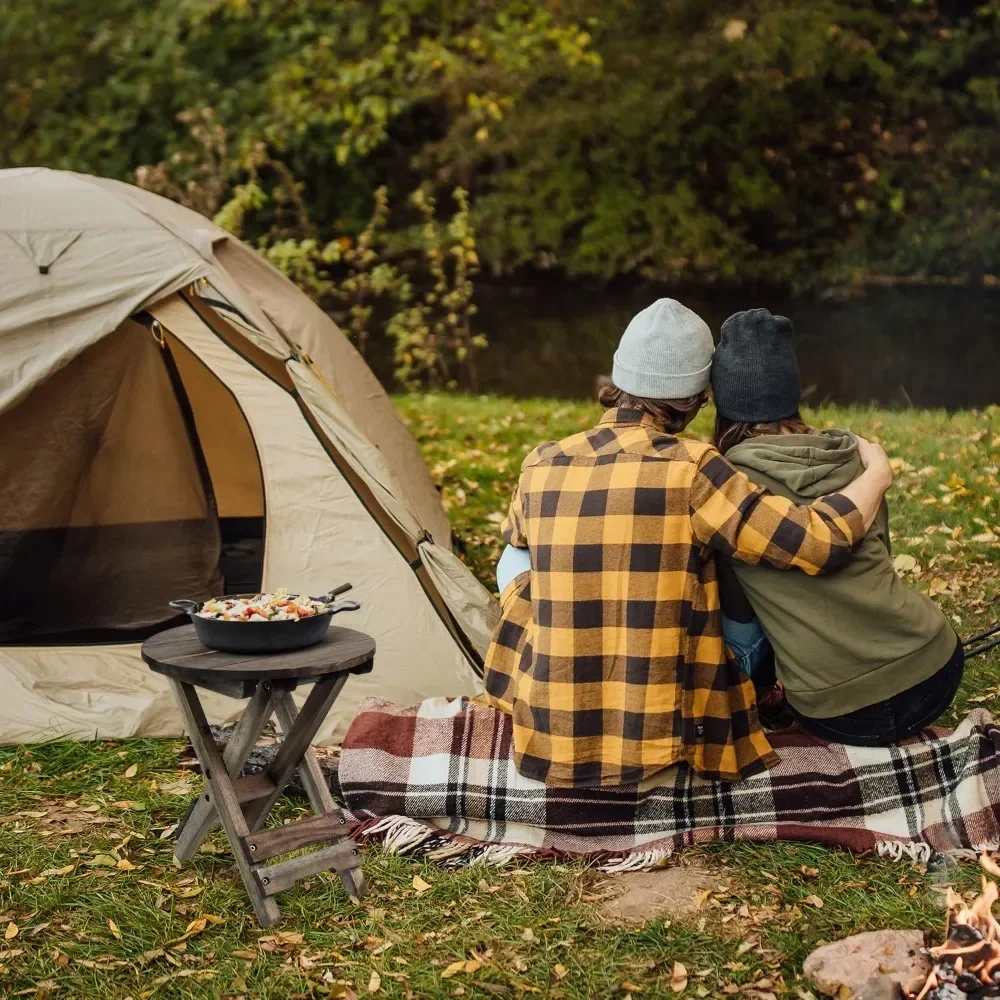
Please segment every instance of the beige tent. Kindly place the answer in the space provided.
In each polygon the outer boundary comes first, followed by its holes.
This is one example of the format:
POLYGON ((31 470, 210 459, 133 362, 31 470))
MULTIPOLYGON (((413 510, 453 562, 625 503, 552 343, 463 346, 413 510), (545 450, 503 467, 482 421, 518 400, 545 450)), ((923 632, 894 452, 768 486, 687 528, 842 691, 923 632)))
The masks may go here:
MULTIPOLYGON (((482 657, 497 616, 495 601, 451 552, 448 523, 415 442, 363 360, 324 312, 254 252, 194 212, 121 182, 41 169, 0 170, 0 570, 5 609, 0 622, 0 742, 24 742, 65 735, 81 738, 174 735, 181 730, 166 688, 138 658, 141 639, 172 622, 168 600, 280 587, 316 594, 349 580, 363 609, 341 620, 377 637, 375 672, 350 680, 322 734, 326 740, 341 736, 361 697, 374 693, 400 702, 479 691, 482 657)), ((219 721, 235 717, 239 704, 217 696, 209 709, 219 721)))

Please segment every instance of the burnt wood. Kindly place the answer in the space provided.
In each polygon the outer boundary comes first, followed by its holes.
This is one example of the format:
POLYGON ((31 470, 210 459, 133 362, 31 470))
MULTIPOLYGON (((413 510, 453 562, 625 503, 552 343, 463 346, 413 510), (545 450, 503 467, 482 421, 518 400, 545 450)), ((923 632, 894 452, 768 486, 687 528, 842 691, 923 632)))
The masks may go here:
POLYGON ((218 691, 218 684, 229 685, 236 681, 255 682, 260 680, 305 682, 338 673, 365 673, 371 671, 375 650, 375 640, 367 634, 332 625, 322 641, 305 649, 282 653, 264 654, 227 653, 206 648, 197 637, 193 626, 186 625, 160 633, 147 641, 142 648, 142 656, 151 669, 166 676, 188 683, 218 691))
POLYGON ((343 837, 348 830, 342 812, 338 811, 327 814, 308 817, 275 828, 253 833, 243 841, 245 847, 251 860, 257 864, 282 854, 290 853, 304 847, 322 843, 343 837))

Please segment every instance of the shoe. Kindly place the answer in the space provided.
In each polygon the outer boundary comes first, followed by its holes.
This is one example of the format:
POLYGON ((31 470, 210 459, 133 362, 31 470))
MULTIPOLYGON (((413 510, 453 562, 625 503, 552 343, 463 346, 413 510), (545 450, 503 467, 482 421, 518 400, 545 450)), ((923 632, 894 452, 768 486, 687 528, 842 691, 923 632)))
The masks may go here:
POLYGON ((796 720, 789 706, 781 682, 776 682, 773 687, 757 692, 757 707, 761 724, 765 730, 774 731, 788 728, 795 724, 796 720))

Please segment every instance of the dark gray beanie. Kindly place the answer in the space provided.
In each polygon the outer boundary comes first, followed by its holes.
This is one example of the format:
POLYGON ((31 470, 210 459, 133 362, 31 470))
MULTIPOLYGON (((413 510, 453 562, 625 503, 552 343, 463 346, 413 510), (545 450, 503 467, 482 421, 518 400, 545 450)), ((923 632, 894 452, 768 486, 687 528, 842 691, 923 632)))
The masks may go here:
POLYGON ((796 357, 790 339, 792 325, 788 317, 772 315, 767 309, 758 308, 733 314, 723 324, 712 367, 711 380, 716 408, 720 415, 734 421, 753 423, 782 420, 795 414, 799 408, 801 397, 800 378, 796 357))

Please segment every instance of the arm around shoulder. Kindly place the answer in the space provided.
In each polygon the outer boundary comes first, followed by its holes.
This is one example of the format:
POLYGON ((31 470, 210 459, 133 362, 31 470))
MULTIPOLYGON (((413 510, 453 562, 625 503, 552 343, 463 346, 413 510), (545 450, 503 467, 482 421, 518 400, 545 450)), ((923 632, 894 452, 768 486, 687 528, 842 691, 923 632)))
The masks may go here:
POLYGON ((695 538, 714 551, 749 564, 763 563, 781 569, 797 568, 811 575, 833 572, 846 563, 854 546, 864 535, 867 528, 855 503, 843 494, 835 494, 808 505, 798 505, 753 483, 714 449, 707 449, 701 457, 691 487, 691 518, 695 538))

